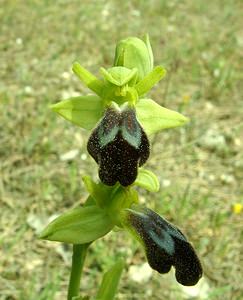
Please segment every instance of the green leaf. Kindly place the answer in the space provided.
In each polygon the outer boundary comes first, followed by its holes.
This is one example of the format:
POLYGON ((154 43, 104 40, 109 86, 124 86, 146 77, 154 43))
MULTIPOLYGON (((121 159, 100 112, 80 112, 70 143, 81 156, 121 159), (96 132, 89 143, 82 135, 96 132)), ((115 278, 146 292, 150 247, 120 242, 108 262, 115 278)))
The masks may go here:
POLYGON ((104 274, 101 284, 96 297, 96 300, 113 300, 115 297, 117 289, 120 279, 124 266, 124 264, 123 260, 119 260, 113 267, 104 274))
POLYGON ((67 120, 85 129, 90 130, 92 129, 102 116, 103 108, 103 104, 101 99, 97 96, 93 96, 84 96, 74 97, 57 103, 51 106, 52 109, 67 120))
POLYGON ((140 81, 139 81, 135 87, 135 88, 137 91, 139 96, 143 95, 150 91, 150 89, 162 79, 166 74, 166 70, 161 66, 157 66, 140 81))
POLYGON ((140 99, 136 106, 137 117, 143 128, 148 135, 153 134, 160 131, 164 129, 177 127, 185 124, 190 120, 181 114, 175 111, 167 109, 161 106, 152 100, 150 99, 140 99))
POLYGON ((93 206, 79 207, 75 208, 63 214, 50 223, 43 231, 40 235, 40 238, 48 240, 76 244, 82 244, 91 242, 105 235, 112 229, 114 225, 105 211, 99 208, 95 205, 91 205, 93 206))
POLYGON ((158 179, 156 175, 152 172, 146 169, 140 168, 139 169, 138 175, 135 182, 134 181, 134 185, 136 185, 146 189, 147 190, 151 192, 158 192, 160 187, 158 179))
POLYGON ((104 86, 103 82, 87 70, 81 66, 78 62, 75 62, 72 67, 73 72, 74 72, 85 85, 93 91, 99 96, 102 96, 104 86))

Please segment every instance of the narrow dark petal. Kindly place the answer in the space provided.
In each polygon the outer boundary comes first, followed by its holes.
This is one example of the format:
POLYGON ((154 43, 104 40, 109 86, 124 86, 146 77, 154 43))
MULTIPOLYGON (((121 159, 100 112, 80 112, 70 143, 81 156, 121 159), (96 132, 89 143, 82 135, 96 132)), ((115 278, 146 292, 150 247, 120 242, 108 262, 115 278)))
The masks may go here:
POLYGON ((146 255, 149 263, 151 267, 160 273, 168 273, 172 266, 174 266, 176 270, 176 278, 178 282, 184 285, 195 285, 202 276, 202 268, 199 260, 193 248, 186 238, 178 228, 168 222, 150 209, 140 207, 138 211, 128 210, 128 221, 135 230, 143 242, 145 247, 146 255))

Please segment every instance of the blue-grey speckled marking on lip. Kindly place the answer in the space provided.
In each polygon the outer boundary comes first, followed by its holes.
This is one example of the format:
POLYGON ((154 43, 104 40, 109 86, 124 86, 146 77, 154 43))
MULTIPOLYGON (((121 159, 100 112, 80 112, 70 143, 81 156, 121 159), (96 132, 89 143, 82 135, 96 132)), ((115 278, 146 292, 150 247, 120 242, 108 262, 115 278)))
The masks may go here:
POLYGON ((151 238, 157 245, 163 249, 170 255, 174 255, 175 251, 175 247, 174 242, 172 238, 168 232, 166 230, 162 229, 161 228, 162 234, 159 235, 153 230, 148 231, 148 234, 151 238))
POLYGON ((101 148, 105 146, 109 143, 113 141, 115 138, 119 130, 119 127, 118 126, 114 126, 110 131, 110 132, 105 134, 104 131, 105 130, 101 127, 99 127, 98 131, 98 135, 101 137, 99 141, 101 148))
POLYGON ((135 113, 131 111, 129 116, 127 116, 128 117, 130 117, 130 120, 126 118, 126 115, 124 116, 122 121, 121 132, 124 139, 131 145, 138 149, 141 143, 141 137, 142 133, 137 120, 136 117, 135 113), (133 126, 133 128, 129 128, 129 126, 133 126), (132 125, 130 124, 129 123, 129 122, 133 124, 132 125), (131 117, 134 117, 133 120, 131 117), (134 116, 131 115, 134 114, 134 116))
POLYGON ((183 234, 176 228, 169 223, 168 225, 170 225, 167 228, 167 232, 172 236, 177 238, 183 241, 187 242, 187 240, 183 234))

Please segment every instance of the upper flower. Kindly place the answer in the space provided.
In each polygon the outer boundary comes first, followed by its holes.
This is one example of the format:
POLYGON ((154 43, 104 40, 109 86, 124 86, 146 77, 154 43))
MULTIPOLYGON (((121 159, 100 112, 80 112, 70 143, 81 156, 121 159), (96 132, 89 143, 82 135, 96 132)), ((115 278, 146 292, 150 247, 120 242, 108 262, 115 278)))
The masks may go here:
POLYGON ((138 71, 138 80, 143 79, 148 73, 152 71, 153 67, 153 55, 148 35, 146 35, 144 41, 138 38, 134 37, 129 37, 118 42, 116 48, 115 55, 114 66, 123 66, 130 69, 136 68, 138 71))
POLYGON ((127 186, 133 183, 136 179, 138 166, 141 166, 145 163, 149 156, 149 141, 143 129, 137 120, 135 110, 127 105, 126 104, 120 108, 113 103, 106 111, 102 119, 90 136, 87 147, 89 153, 99 165, 99 176, 102 182, 107 185, 113 185, 118 181, 122 186, 127 186))

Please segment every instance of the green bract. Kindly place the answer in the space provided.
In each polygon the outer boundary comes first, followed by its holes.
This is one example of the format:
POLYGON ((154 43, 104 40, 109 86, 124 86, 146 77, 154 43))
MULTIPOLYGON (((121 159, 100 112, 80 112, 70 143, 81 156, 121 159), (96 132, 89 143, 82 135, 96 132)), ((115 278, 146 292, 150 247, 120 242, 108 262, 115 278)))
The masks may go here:
POLYGON ((48 240, 76 244, 83 244, 91 242, 103 236, 109 232, 114 226, 106 211, 99 208, 95 205, 92 205, 84 207, 78 207, 71 210, 63 214, 50 223, 44 230, 40 235, 40 238, 48 240))
POLYGON ((158 192, 160 187, 158 179, 154 173, 150 171, 143 168, 140 168, 138 174, 136 181, 135 180, 134 185, 136 185, 142 187, 151 192, 158 192))

